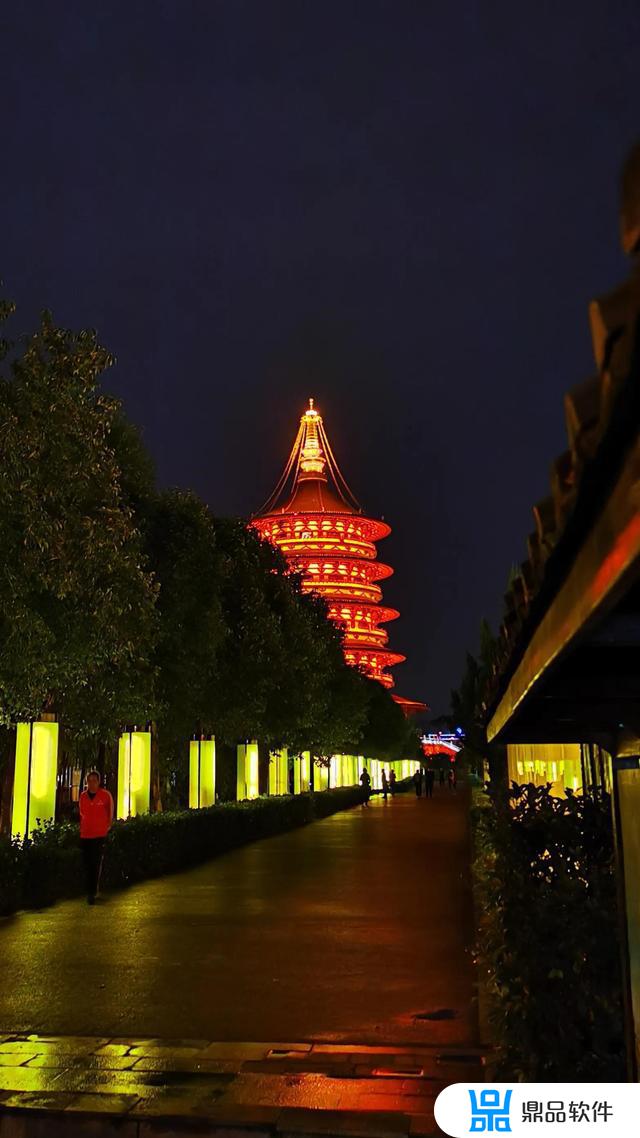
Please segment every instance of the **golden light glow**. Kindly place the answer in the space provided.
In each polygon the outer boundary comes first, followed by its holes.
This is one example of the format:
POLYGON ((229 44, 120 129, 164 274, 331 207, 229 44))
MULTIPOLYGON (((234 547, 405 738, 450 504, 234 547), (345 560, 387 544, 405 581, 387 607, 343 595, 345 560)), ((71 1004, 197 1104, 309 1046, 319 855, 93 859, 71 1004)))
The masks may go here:
POLYGON ((289 766, 288 754, 288 750, 285 748, 270 753, 269 772, 269 795, 284 795, 289 793, 288 764, 289 766))
POLYGON ((313 778, 314 780, 314 791, 322 791, 329 788, 329 769, 326 765, 319 766, 318 764, 314 764, 313 778))
POLYGON ((259 797, 259 754, 257 741, 253 740, 237 746, 237 800, 241 801, 259 797))
POLYGON ((59 724, 54 722, 39 721, 31 723, 21 723, 17 725, 12 815, 12 836, 29 837, 40 825, 55 818, 59 724))
POLYGON ((149 731, 127 731, 122 734, 119 741, 118 766, 117 818, 124 819, 141 814, 148 813, 150 808, 151 735, 149 731))
POLYGON ((300 757, 300 786, 301 792, 308 792, 311 787, 311 756, 309 751, 303 751, 300 757))
POLYGON ((330 757, 329 778, 329 787, 334 788, 342 785, 340 779, 340 757, 336 755, 330 757))
POLYGON ((215 738, 208 739, 190 740, 189 770, 189 807, 195 809, 211 806, 215 804, 216 766, 216 759, 215 738))
POLYGON ((566 787, 573 791, 582 781, 581 748, 579 744, 507 744, 509 781, 521 782, 525 781, 540 785, 552 783, 551 795, 559 797, 565 796, 566 787))

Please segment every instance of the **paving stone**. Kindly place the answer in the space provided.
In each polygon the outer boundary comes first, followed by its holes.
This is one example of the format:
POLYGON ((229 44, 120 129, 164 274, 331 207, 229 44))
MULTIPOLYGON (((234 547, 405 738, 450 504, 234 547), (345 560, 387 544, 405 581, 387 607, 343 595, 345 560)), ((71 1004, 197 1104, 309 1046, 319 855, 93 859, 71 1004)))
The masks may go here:
POLYGON ((229 1125, 243 1125, 247 1126, 260 1125, 267 1127, 275 1127, 281 1112, 279 1107, 270 1106, 227 1104, 219 1101, 212 1110, 211 1117, 217 1124, 229 1125))
POLYGON ((399 1135, 409 1135, 409 1119, 399 1114, 329 1111, 298 1109, 284 1109, 277 1122, 278 1130, 285 1136, 303 1133, 308 1136, 317 1135, 329 1135, 333 1138, 339 1138, 343 1135, 348 1135, 352 1138, 395 1138, 399 1135))
POLYGON ((215 1096, 208 1095, 194 1096, 192 1092, 182 1092, 168 1088, 164 1088, 154 1095, 145 1096, 136 1105, 132 1113, 136 1117, 151 1117, 155 1116, 163 1118, 211 1118, 217 1108, 215 1096))
POLYGON ((206 1130, 195 1129, 193 1123, 186 1122, 184 1124, 177 1120, 166 1123, 161 1123, 154 1121, 146 1121, 140 1120, 137 1138, 194 1138, 194 1134, 206 1134, 207 1138, 271 1138, 273 1131, 253 1128, 249 1129, 240 1129, 234 1125, 231 1130, 223 1124, 207 1124, 206 1130))
MULTIPOLYGON (((34 1058, 29 1060, 25 1065, 31 1068, 58 1069, 62 1068, 67 1069, 82 1068, 88 1070, 97 1070, 114 1071, 130 1069, 136 1063, 135 1056, 102 1055, 95 1055, 91 1054, 82 1056, 70 1055, 58 1055, 44 1054, 38 1055, 34 1058)), ((2 1065, 2 1056, 0 1056, 0 1068, 2 1065)))
POLYGON ((116 1045, 122 1045, 133 1048, 159 1047, 177 1049, 186 1048, 205 1049, 211 1044, 212 1040, 196 1039, 180 1039, 149 1037, 111 1037, 107 1042, 116 1045))
POLYGON ((372 1094, 364 1094, 358 1096, 353 1108, 365 1111, 381 1111, 396 1112, 408 1115, 419 1114, 428 1114, 435 1101, 434 1097, 426 1096, 415 1096, 399 1095, 379 1096, 372 1094))
POLYGON ((5 1067, 18 1066, 29 1063, 27 1062, 36 1058, 36 1052, 24 1052, 20 1051, 9 1053, 0 1053, 0 1068, 5 1067))
POLYGON ((355 1073, 347 1057, 343 1057, 345 1061, 340 1063, 328 1056, 319 1056, 301 1055, 299 1059, 293 1060, 277 1060, 273 1059, 255 1060, 248 1060, 240 1065, 240 1070, 246 1074, 269 1074, 274 1075, 316 1073, 342 1077, 347 1077, 351 1074, 355 1073))
POLYGON ((137 1071, 133 1070, 115 1071, 90 1070, 85 1068, 68 1068, 55 1074, 52 1082, 56 1088, 78 1092, 111 1091, 145 1095, 168 1087, 176 1091, 187 1091, 193 1095, 203 1092, 220 1093, 229 1085, 229 1076, 207 1075, 181 1073, 175 1078, 170 1077, 171 1073, 137 1071))
POLYGON ((2 1104, 2 1109, 41 1110, 60 1111, 64 1109, 72 1097, 70 1093, 46 1091, 24 1091, 26 1092, 10 1093, 3 1097, 2 1104))
POLYGON ((139 1057, 133 1056, 129 1057, 133 1063, 133 1070, 152 1072, 188 1072, 216 1075, 226 1074, 232 1076, 238 1072, 238 1064, 234 1062, 209 1058, 202 1058, 175 1056, 173 1055, 167 1058, 148 1056, 139 1057))
POLYGON ((130 1052, 131 1048, 130 1044, 124 1044, 109 1042, 95 1049, 94 1053, 97 1055, 114 1055, 125 1056, 130 1052))
POLYGON ((313 1045, 310 1043, 299 1043, 295 1044, 285 1043, 269 1045, 267 1056, 276 1058, 288 1055, 296 1055, 311 1052, 313 1045))
POLYGON ((20 1066, 0 1068, 0 1090, 33 1092, 63 1089, 56 1085, 57 1072, 53 1071, 41 1071, 20 1066))
POLYGON ((107 1092, 103 1093, 95 1092, 88 1092, 73 1095, 65 1108, 65 1112, 77 1112, 94 1113, 108 1115, 123 1115, 129 1112, 139 1099, 139 1095, 133 1094, 107 1092))
POLYGON ((248 1103, 264 1106, 279 1107, 302 1107, 318 1109, 337 1109, 343 1107, 342 1099, 348 1086, 350 1094, 352 1084, 347 1080, 331 1079, 321 1075, 306 1074, 283 1076, 241 1074, 232 1081, 220 1102, 220 1106, 231 1104, 242 1106, 248 1103))
POLYGON ((61 1036, 50 1034, 24 1034, 13 1036, 17 1039, 23 1039, 28 1042, 49 1043, 56 1044, 66 1047, 77 1047, 83 1050, 91 1050, 108 1042, 110 1037, 81 1036, 77 1035, 65 1035, 61 1036))
POLYGON ((405 1056, 412 1051, 406 1046, 387 1045, 341 1044, 314 1043, 312 1049, 316 1053, 333 1053, 338 1054, 348 1052, 366 1055, 392 1055, 399 1054, 405 1056))
POLYGON ((52 1034, 38 1034, 38 1032, 15 1031, 5 1038, 26 1044, 57 1044, 62 1047, 78 1047, 84 1050, 98 1047, 102 1044, 108 1044, 110 1036, 52 1036, 52 1034))
POLYGON ((271 1056, 270 1061, 275 1062, 288 1058, 295 1062, 298 1055, 304 1056, 310 1053, 312 1049, 312 1044, 260 1042, 211 1042, 206 1049, 208 1057, 216 1057, 226 1059, 237 1059, 240 1064, 249 1061, 267 1060, 271 1056))
POLYGON ((411 1116, 409 1132, 411 1138, 436 1138, 441 1133, 436 1125, 433 1114, 422 1114, 411 1116))
POLYGON ((206 1050, 207 1058, 235 1059, 240 1063, 249 1060, 265 1059, 273 1044, 221 1042, 211 1042, 206 1050))
POLYGON ((18 1040, 0 1044, 0 1055, 11 1054, 28 1053, 32 1055, 43 1053, 50 1053, 62 1050, 75 1050, 75 1047, 65 1048, 61 1048, 49 1042, 43 1043, 39 1043, 35 1041, 29 1042, 25 1040, 18 1040))
POLYGON ((381 1059, 377 1061, 376 1065, 381 1067, 400 1068, 410 1068, 435 1069, 438 1064, 438 1057, 433 1053, 406 1052, 403 1054, 392 1054, 383 1060, 381 1059))
POLYGON ((127 1123, 125 1119, 108 1116, 99 1119, 79 1117, 75 1118, 71 1127, 69 1116, 62 1112, 26 1115, 24 1111, 6 1112, 0 1119, 0 1138, 69 1138, 70 1133, 76 1138, 137 1138, 137 1127, 135 1122, 127 1123))
POLYGON ((171 1046, 149 1045, 131 1047, 128 1052, 131 1055, 137 1057, 153 1057, 169 1059, 179 1055, 183 1060, 189 1058, 202 1058, 206 1056, 210 1057, 208 1049, 204 1048, 185 1047, 180 1049, 177 1049, 171 1046))

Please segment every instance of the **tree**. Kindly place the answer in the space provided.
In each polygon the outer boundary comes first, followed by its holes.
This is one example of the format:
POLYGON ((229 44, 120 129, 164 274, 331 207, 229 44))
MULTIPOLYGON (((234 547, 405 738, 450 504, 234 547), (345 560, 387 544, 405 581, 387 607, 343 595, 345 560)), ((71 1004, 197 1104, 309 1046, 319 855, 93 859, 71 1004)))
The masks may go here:
POLYGON ((160 761, 166 775, 168 767, 186 773, 188 739, 197 731, 209 734, 215 731, 215 691, 218 681, 218 652, 229 632, 224 620, 220 592, 219 560, 214 522, 206 506, 196 495, 189 492, 171 490, 144 500, 144 520, 147 556, 158 586, 158 629, 153 651, 153 662, 156 673, 160 761))
POLYGON ((414 756, 417 746, 417 734, 387 690, 376 681, 367 679, 366 684, 368 701, 366 722, 361 743, 365 755, 370 755, 385 761, 391 761, 414 756))
POLYGON ((55 327, 52 317, 44 312, 39 330, 21 341, 12 353, 9 377, 0 377, 0 441, 3 477, 0 481, 0 543, 4 554, 0 584, 0 721, 4 724, 34 718, 52 708, 75 738, 104 739, 114 734, 121 722, 145 720, 152 713, 153 673, 149 663, 155 627, 155 586, 144 564, 141 540, 132 511, 122 502, 119 468, 108 438, 118 407, 97 391, 97 378, 113 362, 92 331, 73 332, 55 327))
POLYGON ((482 619, 480 629, 480 650, 477 660, 471 653, 467 653, 465 669, 459 687, 451 693, 451 715, 448 722, 452 728, 462 727, 465 739, 460 756, 461 761, 466 762, 480 775, 483 771, 484 761, 488 759, 493 778, 493 768, 499 771, 504 763, 503 748, 499 745, 488 745, 482 714, 482 706, 496 651, 496 643, 487 621, 482 619))

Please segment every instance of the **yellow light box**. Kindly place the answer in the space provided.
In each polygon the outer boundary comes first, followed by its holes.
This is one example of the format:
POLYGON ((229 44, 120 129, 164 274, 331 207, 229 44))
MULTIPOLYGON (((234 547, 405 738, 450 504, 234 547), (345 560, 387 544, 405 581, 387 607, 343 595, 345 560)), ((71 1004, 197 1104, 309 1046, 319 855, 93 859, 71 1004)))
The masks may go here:
POLYGON ((119 741, 117 817, 122 819, 150 812, 151 737, 151 733, 147 731, 129 731, 122 734, 119 741))
POLYGON ((12 836, 29 837, 40 824, 55 819, 59 723, 38 721, 31 723, 21 723, 17 725, 12 817, 12 836))
POLYGON ((314 780, 314 791, 322 791, 328 789, 329 783, 329 769, 327 766, 314 764, 314 770, 313 774, 314 780))
POLYGON ((215 805, 216 757, 215 738, 190 740, 189 789, 189 806, 194 809, 215 805))
POLYGON ((258 745, 257 741, 253 740, 237 746, 237 801, 255 798, 259 796, 259 764, 258 745))
POLYGON ((288 752, 287 747, 277 751, 271 752, 269 758, 269 795, 281 795, 288 794, 288 752))

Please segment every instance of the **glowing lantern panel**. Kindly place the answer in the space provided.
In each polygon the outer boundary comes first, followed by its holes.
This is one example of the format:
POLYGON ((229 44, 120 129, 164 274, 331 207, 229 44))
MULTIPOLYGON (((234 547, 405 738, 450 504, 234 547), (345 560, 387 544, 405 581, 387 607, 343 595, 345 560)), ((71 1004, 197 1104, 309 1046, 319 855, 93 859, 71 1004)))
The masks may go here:
POLYGON ((216 762, 215 739, 190 740, 190 755, 189 806, 195 809, 215 805, 215 788, 216 762))
POLYGON ((40 825, 55 818, 59 724, 54 722, 39 721, 31 723, 21 723, 17 725, 12 817, 12 836, 29 837, 40 825))
POLYGON ((289 793, 288 782, 288 750, 285 748, 270 753, 269 770, 269 795, 283 795, 289 793))
POLYGON ((257 741, 254 740, 237 746, 237 800, 242 801, 259 797, 259 754, 257 741))
POLYGON ((149 812, 150 806, 151 738, 150 731, 129 731, 122 734, 119 741, 117 817, 123 819, 149 812))

